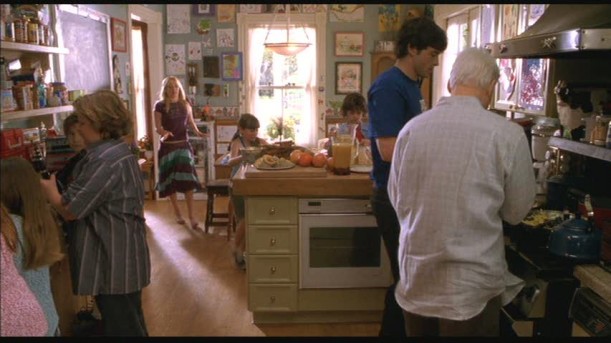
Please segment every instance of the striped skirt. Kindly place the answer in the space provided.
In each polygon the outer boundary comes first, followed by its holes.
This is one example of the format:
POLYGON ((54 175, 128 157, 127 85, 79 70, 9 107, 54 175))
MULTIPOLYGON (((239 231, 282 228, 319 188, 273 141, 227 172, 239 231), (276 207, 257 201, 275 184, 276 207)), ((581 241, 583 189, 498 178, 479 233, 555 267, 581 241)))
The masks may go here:
POLYGON ((182 193, 193 190, 202 190, 195 168, 192 147, 188 141, 177 143, 162 143, 158 152, 159 170, 159 182, 156 187, 160 197, 162 198, 177 192, 182 193))

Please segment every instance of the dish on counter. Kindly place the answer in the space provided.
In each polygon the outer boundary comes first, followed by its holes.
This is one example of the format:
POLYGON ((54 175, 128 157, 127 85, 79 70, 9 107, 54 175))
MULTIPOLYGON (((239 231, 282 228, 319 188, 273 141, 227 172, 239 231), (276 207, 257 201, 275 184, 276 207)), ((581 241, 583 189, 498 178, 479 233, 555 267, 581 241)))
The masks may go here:
POLYGON ((284 158, 275 156, 268 155, 264 155, 264 156, 256 160, 253 165, 260 170, 281 170, 290 169, 296 166, 295 164, 288 160, 284 158))
POLYGON ((350 171, 356 173, 370 173, 373 167, 372 165, 354 165, 350 167, 350 171))
POLYGON ((561 211, 543 210, 534 210, 526 216, 526 218, 521 222, 529 227, 536 228, 551 228, 563 221, 563 214, 561 211))

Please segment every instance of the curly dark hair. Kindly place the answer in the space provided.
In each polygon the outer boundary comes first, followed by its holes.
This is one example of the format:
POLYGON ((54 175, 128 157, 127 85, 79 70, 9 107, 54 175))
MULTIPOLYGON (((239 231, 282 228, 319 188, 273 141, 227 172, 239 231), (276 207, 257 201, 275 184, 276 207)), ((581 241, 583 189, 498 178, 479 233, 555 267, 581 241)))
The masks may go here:
POLYGON ((367 108, 366 101, 363 95, 357 92, 353 92, 346 95, 342 103, 340 110, 341 115, 345 117, 349 111, 359 112, 363 114, 367 114, 367 108))
POLYGON ((404 21, 398 33, 398 38, 395 47, 395 54, 398 59, 406 56, 410 45, 418 50, 423 50, 429 47, 431 47, 440 51, 444 51, 447 47, 447 37, 446 32, 431 19, 427 17, 419 17, 415 18, 409 18, 404 21))

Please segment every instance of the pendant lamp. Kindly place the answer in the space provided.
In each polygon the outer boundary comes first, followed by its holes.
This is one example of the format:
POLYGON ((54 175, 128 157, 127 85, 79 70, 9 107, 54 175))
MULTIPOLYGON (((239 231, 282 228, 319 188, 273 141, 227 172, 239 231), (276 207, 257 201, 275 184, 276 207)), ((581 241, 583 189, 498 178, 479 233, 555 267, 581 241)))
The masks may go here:
POLYGON ((299 53, 311 45, 307 40, 309 40, 307 33, 304 26, 303 28, 305 35, 306 41, 302 42, 297 42, 291 41, 290 36, 290 4, 285 5, 285 10, 287 14, 286 35, 286 41, 282 42, 267 42, 271 30, 276 20, 277 13, 275 15, 272 24, 269 28, 266 37, 264 41, 264 46, 269 49, 278 54, 285 56, 293 56, 299 53))

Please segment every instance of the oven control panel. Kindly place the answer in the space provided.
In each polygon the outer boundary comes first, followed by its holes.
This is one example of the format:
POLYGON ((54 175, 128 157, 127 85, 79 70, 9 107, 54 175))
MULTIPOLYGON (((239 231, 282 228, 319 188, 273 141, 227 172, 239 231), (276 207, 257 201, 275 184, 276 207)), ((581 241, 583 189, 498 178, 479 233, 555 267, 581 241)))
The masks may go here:
POLYGON ((575 293, 571 307, 570 312, 576 322, 590 334, 590 335, 600 337, 611 336, 611 305, 589 288, 579 288, 575 293))

